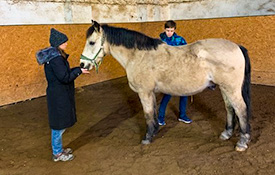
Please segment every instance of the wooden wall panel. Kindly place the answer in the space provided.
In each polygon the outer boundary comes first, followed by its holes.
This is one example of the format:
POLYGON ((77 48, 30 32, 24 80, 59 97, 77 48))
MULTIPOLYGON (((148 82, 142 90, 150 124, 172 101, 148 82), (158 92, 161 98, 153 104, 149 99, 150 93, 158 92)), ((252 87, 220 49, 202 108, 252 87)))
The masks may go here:
MULTIPOLYGON (((42 48, 49 46, 48 42, 51 26, 65 33, 69 38, 69 43, 67 51, 70 55, 69 61, 72 67, 79 65, 79 58, 85 43, 85 33, 90 25, 37 25, 15 26, 0 26, 0 41, 1 45, 0 50, 0 78, 0 106, 45 95, 46 83, 43 67, 38 65, 35 58, 36 51, 42 48)), ((177 33, 182 36, 190 43, 200 39, 211 38, 224 38, 245 46, 248 50, 251 58, 252 70, 252 82, 256 84, 275 85, 275 61, 274 56, 275 42, 275 28, 274 26, 275 16, 260 16, 256 17, 227 18, 213 19, 187 20, 177 21, 177 33)), ((90 75, 82 75, 76 81, 76 86, 78 87, 117 78, 125 75, 124 69, 111 56, 107 56, 104 61, 99 70, 99 75, 92 71, 90 75)), ((135 23, 109 24, 116 26, 123 27, 139 31, 153 37, 158 37, 159 33, 163 31, 164 22, 149 22, 147 23, 135 23)))
MULTIPOLYGON (((0 82, 1 91, 0 94, 0 105, 2 105, 24 100, 45 95, 46 83, 43 66, 38 65, 36 61, 35 54, 38 50, 49 46, 49 40, 50 28, 53 27, 62 32, 66 33, 69 39, 69 43, 66 51, 70 54, 69 60, 71 67, 78 66, 80 55, 84 47, 86 30, 88 29, 89 25, 33 25, 29 26, 6 26, 0 27, 0 34, 1 32, 0 40, 1 46, 0 51, 1 55, 0 72, 1 77, 0 82)), ((123 76, 125 75, 124 69, 112 57, 108 56, 105 59, 99 70, 99 74, 97 74, 92 70, 90 75, 81 75, 76 81, 76 85, 77 87, 95 83, 123 76)))

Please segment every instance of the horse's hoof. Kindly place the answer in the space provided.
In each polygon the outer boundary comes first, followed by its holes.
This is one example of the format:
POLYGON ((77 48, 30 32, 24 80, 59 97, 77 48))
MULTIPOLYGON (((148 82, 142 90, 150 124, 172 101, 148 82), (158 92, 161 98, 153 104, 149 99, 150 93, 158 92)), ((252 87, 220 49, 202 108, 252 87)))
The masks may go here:
POLYGON ((222 140, 229 140, 227 139, 231 138, 225 135, 221 134, 219 138, 222 140))
POLYGON ((246 146, 248 145, 244 146, 238 146, 238 144, 235 148, 236 151, 241 152, 245 151, 248 147, 246 146))
POLYGON ((250 142, 250 135, 248 134, 241 134, 241 138, 240 139, 237 143, 235 149, 237 151, 241 152, 245 151, 248 147, 248 143, 250 142))
POLYGON ((142 140, 142 142, 140 142, 144 145, 147 145, 151 143, 151 141, 149 140, 142 140))
POLYGON ((232 131, 230 131, 224 130, 221 134, 219 138, 222 140, 226 140, 230 139, 230 138, 232 135, 232 131))

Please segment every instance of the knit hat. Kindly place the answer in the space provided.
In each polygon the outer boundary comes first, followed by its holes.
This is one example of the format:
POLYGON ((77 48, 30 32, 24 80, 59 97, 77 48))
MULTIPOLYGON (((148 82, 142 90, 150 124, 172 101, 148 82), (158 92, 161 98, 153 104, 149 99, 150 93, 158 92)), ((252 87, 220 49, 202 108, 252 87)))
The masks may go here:
POLYGON ((51 28, 50 38, 49 41, 51 46, 53 47, 57 47, 64 43, 68 41, 68 37, 64 34, 60 32, 53 28, 51 28))

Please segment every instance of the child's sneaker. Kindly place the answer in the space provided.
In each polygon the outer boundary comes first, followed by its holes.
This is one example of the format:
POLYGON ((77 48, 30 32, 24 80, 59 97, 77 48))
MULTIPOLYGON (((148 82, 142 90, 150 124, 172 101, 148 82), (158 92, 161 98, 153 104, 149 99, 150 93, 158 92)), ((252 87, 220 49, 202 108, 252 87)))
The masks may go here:
POLYGON ((163 120, 158 119, 158 123, 161 127, 162 126, 166 125, 165 121, 162 119, 163 120))
POLYGON ((178 121, 183 122, 188 124, 193 122, 192 121, 191 119, 190 119, 185 115, 185 116, 179 118, 178 121))
POLYGON ((74 158, 73 154, 66 154, 63 152, 56 155, 53 155, 53 158, 52 158, 54 162, 61 161, 69 161, 74 159, 74 158))

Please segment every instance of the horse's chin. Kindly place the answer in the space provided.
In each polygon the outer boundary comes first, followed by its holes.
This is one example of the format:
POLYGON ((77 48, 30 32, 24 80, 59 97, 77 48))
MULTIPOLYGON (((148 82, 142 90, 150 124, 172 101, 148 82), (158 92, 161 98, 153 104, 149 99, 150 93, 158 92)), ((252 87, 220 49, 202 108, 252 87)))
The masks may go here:
POLYGON ((94 65, 88 64, 83 68, 87 70, 92 70, 93 66, 94 65))
POLYGON ((91 71, 93 68, 93 66, 89 67, 91 68, 86 68, 86 70, 91 71))
POLYGON ((92 70, 94 66, 90 66, 87 70, 91 71, 92 70))

